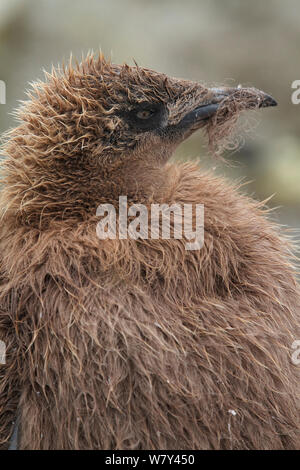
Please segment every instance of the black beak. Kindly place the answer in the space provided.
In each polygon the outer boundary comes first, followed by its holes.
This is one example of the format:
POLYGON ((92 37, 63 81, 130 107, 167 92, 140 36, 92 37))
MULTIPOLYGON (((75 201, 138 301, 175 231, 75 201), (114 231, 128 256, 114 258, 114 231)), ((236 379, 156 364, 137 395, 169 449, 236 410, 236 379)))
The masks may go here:
POLYGON ((218 109, 235 102, 238 103, 240 110, 245 109, 254 109, 275 106, 278 104, 273 97, 261 91, 254 88, 246 88, 238 87, 236 88, 211 88, 208 98, 206 99, 204 103, 198 106, 187 114, 181 121, 181 125, 187 125, 197 123, 201 124, 201 121, 205 121, 215 115, 218 109))

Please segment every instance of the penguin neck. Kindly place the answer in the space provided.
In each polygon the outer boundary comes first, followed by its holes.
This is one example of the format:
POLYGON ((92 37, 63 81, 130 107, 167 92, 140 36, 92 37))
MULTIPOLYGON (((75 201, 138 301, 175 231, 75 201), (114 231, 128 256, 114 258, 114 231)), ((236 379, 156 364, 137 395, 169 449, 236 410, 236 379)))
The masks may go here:
POLYGON ((132 158, 108 158, 80 165, 63 164, 63 162, 53 162, 46 165, 28 169, 22 164, 22 172, 19 171, 19 165, 15 160, 10 161, 8 174, 4 180, 4 186, 1 196, 0 206, 3 217, 10 219, 14 227, 18 224, 46 228, 50 226, 54 221, 64 221, 71 223, 76 223, 87 220, 96 215, 96 211, 99 204, 109 203, 118 206, 120 196, 126 196, 129 203, 146 203, 153 199, 158 200, 162 199, 167 182, 165 165, 151 160, 132 158))

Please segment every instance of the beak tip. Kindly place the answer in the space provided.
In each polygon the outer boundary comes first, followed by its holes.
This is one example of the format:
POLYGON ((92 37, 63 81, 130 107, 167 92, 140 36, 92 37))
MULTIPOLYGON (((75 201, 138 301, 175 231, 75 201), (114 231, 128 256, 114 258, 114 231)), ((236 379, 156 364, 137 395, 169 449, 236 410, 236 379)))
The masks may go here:
POLYGON ((269 95, 264 93, 264 95, 261 102, 259 107, 261 108, 268 107, 274 107, 278 105, 278 103, 273 97, 269 95))

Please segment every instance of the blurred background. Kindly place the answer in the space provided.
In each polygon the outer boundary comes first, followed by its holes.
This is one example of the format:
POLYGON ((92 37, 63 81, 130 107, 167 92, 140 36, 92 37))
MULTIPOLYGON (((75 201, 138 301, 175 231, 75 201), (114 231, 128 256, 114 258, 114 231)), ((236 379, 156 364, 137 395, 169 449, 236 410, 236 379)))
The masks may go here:
POLYGON ((6 82, 7 89, 6 104, 0 104, 0 133, 15 125, 12 112, 20 100, 25 98, 24 92, 30 82, 43 77, 43 67, 47 70, 64 59, 68 60, 71 51, 79 59, 91 49, 98 51, 100 47, 105 55, 117 63, 127 62, 133 65, 133 58, 141 65, 174 76, 214 84, 255 86, 273 95, 279 102, 279 107, 263 110, 248 117, 251 130, 245 134, 243 147, 236 153, 226 156, 230 164, 225 165, 207 156, 207 149, 204 136, 198 133, 178 148, 174 159, 191 159, 200 158, 204 167, 216 167, 216 171, 236 180, 251 181, 243 189, 261 200, 274 194, 269 206, 278 208, 273 216, 282 223, 300 229, 300 105, 291 104, 292 82, 300 79, 300 0, 251 0, 125 0, 0 0, 0 79, 6 82))

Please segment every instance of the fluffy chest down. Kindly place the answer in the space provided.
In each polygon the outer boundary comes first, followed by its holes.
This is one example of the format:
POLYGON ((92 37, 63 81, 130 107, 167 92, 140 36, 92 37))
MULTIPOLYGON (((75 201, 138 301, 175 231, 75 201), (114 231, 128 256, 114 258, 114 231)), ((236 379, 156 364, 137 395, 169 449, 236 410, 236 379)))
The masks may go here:
POLYGON ((146 448, 260 448, 275 448, 294 447, 298 446, 297 370, 290 360, 289 351, 299 324, 299 300, 291 272, 283 272, 277 257, 287 258, 285 251, 278 253, 279 238, 252 205, 242 218, 233 196, 230 209, 223 209, 222 215, 208 197, 211 180, 202 178, 200 201, 206 205, 206 221, 204 245, 200 251, 185 251, 182 240, 108 240, 100 243, 95 233, 95 225, 62 231, 54 237, 44 234, 30 244, 30 237, 21 237, 27 265, 26 270, 17 262, 9 268, 11 278, 19 282, 7 283, 6 307, 9 311, 15 336, 14 342, 18 359, 19 407, 21 417, 20 448, 114 448, 123 449, 146 448), (239 231, 245 232, 248 223, 247 240, 241 238, 239 231), (257 274, 264 258, 264 268, 258 280, 257 274))

